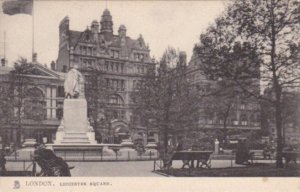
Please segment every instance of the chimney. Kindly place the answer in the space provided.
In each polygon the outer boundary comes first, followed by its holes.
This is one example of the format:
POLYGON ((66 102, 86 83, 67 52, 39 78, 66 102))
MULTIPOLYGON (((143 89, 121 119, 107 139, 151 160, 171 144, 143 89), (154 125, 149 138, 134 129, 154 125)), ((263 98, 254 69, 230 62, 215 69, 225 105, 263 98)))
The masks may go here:
POLYGON ((32 63, 35 63, 33 64, 37 63, 37 53, 33 53, 32 58, 32 63))
POLYGON ((51 66, 51 70, 54 70, 55 72, 56 68, 56 64, 53 60, 50 65, 51 66))
POLYGON ((6 62, 5 58, 2 58, 1 61, 1 66, 4 67, 6 62))

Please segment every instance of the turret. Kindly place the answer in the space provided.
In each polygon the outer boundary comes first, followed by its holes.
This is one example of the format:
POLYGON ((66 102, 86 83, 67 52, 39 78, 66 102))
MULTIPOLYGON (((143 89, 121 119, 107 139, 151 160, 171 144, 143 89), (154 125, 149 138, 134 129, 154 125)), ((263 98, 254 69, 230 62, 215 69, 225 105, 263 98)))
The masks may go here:
POLYGON ((119 37, 123 38, 126 37, 126 29, 125 25, 120 25, 120 26, 118 31, 119 37))
POLYGON ((110 41, 112 40, 113 32, 113 26, 112 17, 108 9, 105 9, 102 15, 100 23, 101 23, 101 27, 100 31, 102 35, 103 34, 106 41, 110 41))
POLYGON ((99 33, 99 24, 95 19, 91 24, 91 30, 93 34, 96 33, 94 34, 99 33))
POLYGON ((60 42, 59 40, 60 47, 64 47, 62 46, 66 45, 69 33, 69 18, 67 15, 60 23, 59 28, 59 32, 60 42))

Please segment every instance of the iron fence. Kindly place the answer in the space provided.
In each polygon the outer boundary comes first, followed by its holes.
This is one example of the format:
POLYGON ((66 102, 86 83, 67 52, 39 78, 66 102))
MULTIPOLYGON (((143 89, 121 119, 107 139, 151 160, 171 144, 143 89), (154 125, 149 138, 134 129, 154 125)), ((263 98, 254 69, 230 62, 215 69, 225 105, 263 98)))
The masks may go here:
MULTIPOLYGON (((87 162, 92 161, 99 162, 104 161, 102 162, 109 161, 146 161, 158 159, 159 154, 155 151, 151 151, 142 153, 139 153, 135 151, 115 152, 111 154, 104 154, 100 151, 96 152, 86 151, 59 151, 54 153, 59 157, 60 157, 66 161, 70 161, 87 162)), ((33 151, 23 154, 18 151, 16 151, 11 154, 5 156, 6 161, 24 162, 22 161, 29 162, 33 161, 33 151)))

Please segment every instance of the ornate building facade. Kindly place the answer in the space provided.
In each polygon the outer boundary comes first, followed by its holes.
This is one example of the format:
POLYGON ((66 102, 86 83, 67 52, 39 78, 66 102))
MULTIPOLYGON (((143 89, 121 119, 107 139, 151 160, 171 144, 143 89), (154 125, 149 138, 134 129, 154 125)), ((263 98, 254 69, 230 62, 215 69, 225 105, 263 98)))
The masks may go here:
MULTIPOLYGON (((133 39, 126 34, 127 30, 125 26, 121 24, 118 30, 118 34, 113 34, 113 21, 109 9, 104 9, 100 22, 93 20, 90 27, 83 31, 74 31, 69 28, 70 19, 66 17, 60 22, 59 29, 59 51, 56 66, 57 71, 66 72, 76 64, 80 71, 84 74, 86 81, 86 95, 92 92, 93 86, 92 80, 100 82, 97 86, 101 88, 105 87, 105 93, 98 94, 108 94, 105 99, 104 111, 100 112, 99 119, 105 118, 105 113, 110 112, 110 115, 106 133, 104 133, 103 126, 97 131, 102 136, 107 135, 109 132, 119 139, 118 140, 129 137, 139 137, 145 134, 145 128, 141 127, 133 127, 130 123, 135 118, 132 117, 130 95, 133 89, 137 87, 140 79, 146 72, 149 67, 156 67, 150 56, 150 51, 141 34, 137 39, 133 39), (97 74, 98 78, 93 78, 91 74, 97 74)), ((90 102, 88 114, 92 116, 93 107, 90 102)), ((104 124, 101 120, 99 124, 104 124)))

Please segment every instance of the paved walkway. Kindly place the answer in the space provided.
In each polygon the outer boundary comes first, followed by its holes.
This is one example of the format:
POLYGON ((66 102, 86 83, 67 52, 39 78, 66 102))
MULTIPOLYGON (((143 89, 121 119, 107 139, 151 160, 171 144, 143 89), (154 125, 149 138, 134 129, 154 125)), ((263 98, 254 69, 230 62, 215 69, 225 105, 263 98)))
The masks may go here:
MULTIPOLYGON (((113 177, 117 176, 122 177, 156 177, 161 176, 157 174, 152 172, 154 161, 122 161, 120 162, 68 162, 69 166, 76 166, 71 171, 72 176, 92 176, 113 177)), ((24 162, 14 162, 8 161, 6 165, 7 170, 24 170, 24 167, 29 167, 28 171, 33 169, 30 166, 31 162, 22 163, 24 162)), ((212 163, 212 168, 231 167, 238 167, 243 165, 235 165, 234 161, 226 160, 212 160, 211 165, 212 163)), ((181 168, 182 164, 182 161, 173 161, 172 167, 177 168, 181 168)), ((266 163, 270 163, 270 161, 266 161, 266 163)))

